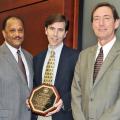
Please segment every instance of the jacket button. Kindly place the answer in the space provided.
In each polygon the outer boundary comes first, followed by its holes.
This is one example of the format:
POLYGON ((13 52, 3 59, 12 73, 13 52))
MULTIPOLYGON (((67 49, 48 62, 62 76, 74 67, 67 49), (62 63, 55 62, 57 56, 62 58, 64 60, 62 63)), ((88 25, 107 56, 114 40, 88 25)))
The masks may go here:
POLYGON ((91 98, 90 101, 93 101, 93 98, 91 98))

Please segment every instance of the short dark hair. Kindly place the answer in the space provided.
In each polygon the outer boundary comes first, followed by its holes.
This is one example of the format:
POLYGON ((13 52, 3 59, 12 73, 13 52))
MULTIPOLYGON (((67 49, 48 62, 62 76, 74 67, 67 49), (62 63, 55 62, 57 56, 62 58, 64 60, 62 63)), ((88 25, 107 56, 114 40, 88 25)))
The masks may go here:
POLYGON ((9 16, 5 18, 2 25, 2 27, 3 31, 6 27, 7 23, 8 20, 14 18, 20 20, 24 26, 24 22, 20 17, 16 16, 9 16))
POLYGON ((66 32, 69 28, 69 21, 68 20, 64 15, 60 14, 55 14, 50 16, 46 19, 45 24, 46 29, 49 25, 50 25, 56 22, 65 22, 65 30, 66 32))
POLYGON ((119 16, 115 7, 115 6, 112 5, 112 4, 105 2, 100 2, 102 3, 98 3, 93 9, 91 15, 91 22, 93 22, 93 15, 96 10, 100 7, 101 7, 105 6, 110 8, 112 11, 114 20, 120 19, 119 18, 119 16))

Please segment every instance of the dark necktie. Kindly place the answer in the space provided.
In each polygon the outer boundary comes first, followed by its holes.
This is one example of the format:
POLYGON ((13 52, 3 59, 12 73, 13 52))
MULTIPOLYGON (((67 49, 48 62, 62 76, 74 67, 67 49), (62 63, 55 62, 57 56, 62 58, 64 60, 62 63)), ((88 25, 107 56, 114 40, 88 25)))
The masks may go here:
POLYGON ((96 59, 96 63, 95 61, 94 68, 93 79, 93 83, 94 83, 98 73, 103 62, 103 50, 101 46, 100 51, 97 58, 96 59))
POLYGON ((46 67, 44 78, 44 81, 43 82, 48 84, 52 84, 53 79, 53 75, 55 64, 55 52, 53 51, 51 51, 49 59, 47 64, 46 67))
POLYGON ((17 51, 18 59, 18 64, 26 80, 27 83, 27 79, 25 67, 23 62, 22 59, 21 55, 20 50, 17 51))

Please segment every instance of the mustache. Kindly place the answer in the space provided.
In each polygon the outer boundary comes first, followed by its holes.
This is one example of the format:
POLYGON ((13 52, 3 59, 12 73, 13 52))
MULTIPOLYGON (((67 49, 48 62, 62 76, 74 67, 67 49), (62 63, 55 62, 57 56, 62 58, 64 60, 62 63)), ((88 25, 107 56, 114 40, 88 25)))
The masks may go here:
POLYGON ((15 36, 17 37, 14 37, 14 39, 21 39, 23 38, 19 36, 15 36))

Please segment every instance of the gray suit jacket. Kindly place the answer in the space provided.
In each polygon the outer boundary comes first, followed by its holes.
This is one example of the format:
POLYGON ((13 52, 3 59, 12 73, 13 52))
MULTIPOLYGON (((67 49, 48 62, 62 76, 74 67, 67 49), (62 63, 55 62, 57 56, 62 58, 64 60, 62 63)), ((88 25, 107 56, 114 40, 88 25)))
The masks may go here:
POLYGON ((26 99, 29 97, 31 89, 32 89, 32 80, 33 76, 32 63, 32 56, 26 51, 22 49, 23 53, 25 56, 30 72, 30 79, 31 77, 30 83, 30 87, 28 88, 24 77, 20 70, 14 57, 8 48, 4 43, 0 48, 0 120, 30 120, 31 114, 26 105, 26 99))
POLYGON ((93 72, 94 68, 95 58, 97 47, 98 46, 94 46, 87 49, 81 52, 75 69, 74 78, 72 85, 72 108, 74 120, 120 120, 120 42, 118 41, 116 41, 106 58, 100 70, 96 79, 95 83, 93 85, 93 72))

